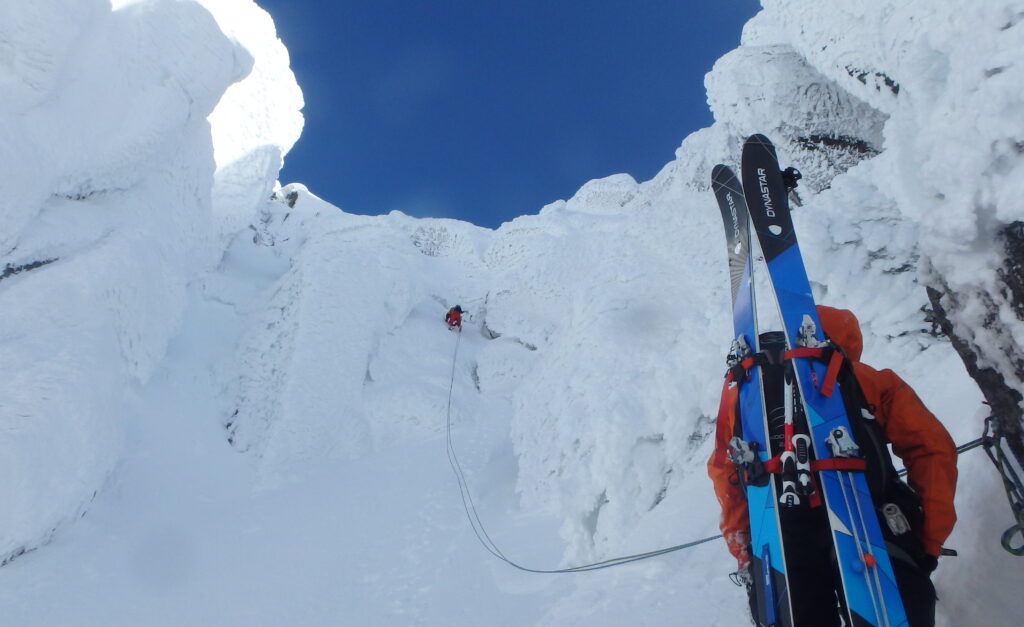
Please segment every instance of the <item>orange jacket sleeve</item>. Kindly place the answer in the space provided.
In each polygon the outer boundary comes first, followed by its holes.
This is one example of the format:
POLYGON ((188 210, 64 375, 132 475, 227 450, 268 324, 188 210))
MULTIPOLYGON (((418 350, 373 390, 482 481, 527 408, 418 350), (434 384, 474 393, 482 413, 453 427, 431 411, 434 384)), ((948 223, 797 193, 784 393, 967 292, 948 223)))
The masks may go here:
POLYGON ((707 464, 708 474, 712 481, 722 512, 719 525, 730 552, 737 560, 739 568, 745 568, 749 562, 747 547, 749 543, 749 520, 746 499, 739 485, 732 483, 730 479, 736 474, 736 466, 728 459, 729 441, 733 434, 738 396, 738 385, 730 385, 723 390, 716 427, 714 450, 707 464))
POLYGON ((921 499, 924 516, 923 527, 916 531, 929 554, 938 556, 942 544, 950 534, 956 521, 954 499, 957 477, 957 456, 955 443, 945 428, 920 400, 910 386, 891 370, 878 371, 859 362, 853 362, 855 373, 868 403, 875 407, 875 416, 892 446, 894 453, 906 464, 908 483, 921 499))

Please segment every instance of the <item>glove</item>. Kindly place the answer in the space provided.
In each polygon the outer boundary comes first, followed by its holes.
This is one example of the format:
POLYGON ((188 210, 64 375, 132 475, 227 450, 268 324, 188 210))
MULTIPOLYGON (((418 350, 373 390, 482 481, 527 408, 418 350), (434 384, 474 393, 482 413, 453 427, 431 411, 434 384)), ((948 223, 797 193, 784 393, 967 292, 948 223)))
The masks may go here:
POLYGON ((925 553, 923 556, 916 560, 919 568, 924 574, 930 574, 938 567, 938 557, 930 554, 925 553))

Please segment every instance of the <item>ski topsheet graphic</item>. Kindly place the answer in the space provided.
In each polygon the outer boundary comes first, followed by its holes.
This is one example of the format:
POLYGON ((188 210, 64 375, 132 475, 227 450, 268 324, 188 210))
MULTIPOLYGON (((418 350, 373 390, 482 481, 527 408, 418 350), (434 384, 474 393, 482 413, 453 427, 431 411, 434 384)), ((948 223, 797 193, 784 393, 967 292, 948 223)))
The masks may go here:
POLYGON ((864 473, 865 463, 854 440, 836 377, 838 354, 822 332, 789 209, 786 188, 772 143, 762 135, 753 135, 743 145, 741 183, 727 166, 717 165, 712 174, 712 186, 722 214, 728 252, 735 338, 728 357, 729 379, 738 385, 739 434, 730 441, 730 456, 737 465, 749 508, 751 568, 758 626, 809 627, 792 601, 799 591, 790 591, 791 569, 801 566, 801 561, 787 563, 787 554, 802 554, 784 543, 800 541, 788 527, 797 508, 823 507, 827 515, 820 516, 822 533, 828 533, 834 547, 840 610, 847 626, 905 627, 908 623, 864 473), (763 333, 758 329, 751 230, 759 243, 773 298, 783 325, 783 332, 763 333))
POLYGON ((760 246, 785 335, 785 359, 791 363, 795 381, 795 407, 786 406, 784 448, 778 455, 783 497, 782 507, 806 505, 808 500, 821 499, 827 511, 842 587, 842 606, 847 624, 855 626, 905 626, 907 621, 872 499, 869 493, 857 444, 852 439, 850 424, 834 374, 823 358, 832 349, 822 331, 789 209, 786 190, 772 143, 762 135, 753 135, 745 142, 742 155, 742 187, 752 227, 760 246), (815 464, 818 491, 810 482, 809 464, 815 464), (807 433, 816 462, 808 462, 807 433))
MULTIPOLYGON (((729 263, 735 339, 729 357, 730 367, 734 367, 760 350, 752 275, 752 264, 748 210, 739 182, 730 168, 719 164, 713 169, 712 186, 721 210, 726 236, 729 263)), ((759 614, 755 618, 760 625, 778 625, 788 627, 793 625, 778 509, 778 498, 775 481, 743 485, 748 504, 751 532, 751 574, 759 614)), ((742 440, 749 448, 730 454, 746 456, 748 463, 767 460, 770 451, 766 414, 760 376, 756 374, 740 386, 739 400, 742 440)))

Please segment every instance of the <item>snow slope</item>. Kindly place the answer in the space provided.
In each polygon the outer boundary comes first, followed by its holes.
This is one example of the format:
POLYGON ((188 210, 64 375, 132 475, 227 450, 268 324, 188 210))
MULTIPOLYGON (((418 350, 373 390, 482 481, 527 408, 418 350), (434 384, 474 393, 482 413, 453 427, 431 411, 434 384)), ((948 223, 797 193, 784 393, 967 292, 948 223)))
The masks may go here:
MULTIPOLYGON (((169 340, 180 330, 188 282, 217 263, 224 250, 223 222, 234 222, 231 235, 250 220, 239 223, 229 190, 215 187, 215 139, 223 137, 238 162, 275 138, 251 129, 277 124, 268 117, 286 105, 269 106, 224 120, 216 135, 206 117, 219 105, 240 106, 222 95, 234 83, 269 82, 270 77, 249 74, 258 64, 248 50, 224 35, 211 14, 198 3, 163 1, 120 3, 50 1, 6 4, 2 9, 3 141, 0 146, 5 181, 13 182, 0 200, 0 212, 5 228, 0 236, 4 267, 0 298, 3 333, 3 441, 0 447, 0 492, 6 502, 18 504, 0 528, 0 561, 39 545, 60 525, 78 515, 101 487, 121 455, 125 427, 125 389, 145 383, 162 360, 169 340), (229 139, 241 132, 249 143, 229 139)), ((281 159, 272 167, 231 175, 246 194, 271 186, 281 159)), ((286 65, 278 65, 272 79, 282 97, 268 99, 294 103, 297 89, 286 65)), ((299 134, 291 117, 288 126, 276 132, 279 156, 299 134)), ((239 19, 260 10, 249 1, 236 12, 239 19)))
MULTIPOLYGON (((348 215, 298 185, 276 186, 279 164, 301 129, 301 97, 269 17, 249 0, 42 1, 0 9, 1 165, 18 184, 2 198, 1 255, 0 495, 12 506, 0 521, 0 600, 9 625, 352 624, 411 625, 736 625, 746 623, 744 594, 727 582, 732 562, 720 541, 609 570, 569 575, 525 574, 490 556, 477 543, 444 450, 448 426, 478 515, 509 559, 544 570, 669 546, 716 534, 718 511, 704 469, 730 329, 722 228, 707 181, 715 162, 735 163, 743 136, 764 131, 806 176, 795 218, 818 299, 857 311, 865 329, 865 362, 901 373, 961 442, 977 437, 985 413, 981 395, 947 339, 935 331, 924 286, 940 280, 964 305, 955 318, 993 365, 1014 352, 1021 325, 998 285, 1000 226, 1019 219, 1018 160, 1007 137, 1019 128, 1020 3, 1004 1, 973 7, 868 0, 858 5, 769 1, 745 29, 743 45, 721 59, 705 80, 716 125, 688 136, 658 176, 641 183, 624 174, 589 182, 574 195, 491 231, 451 220, 348 215), (456 302, 469 312, 461 337, 447 331, 440 318, 456 302), (999 324, 979 325, 988 303, 999 309, 999 324), (989 32, 982 43, 964 32, 989 32)), ((977 451, 960 460, 959 523, 948 543, 962 551, 936 571, 941 625, 1016 624, 1017 563, 996 545, 1010 518, 993 471, 977 451)))

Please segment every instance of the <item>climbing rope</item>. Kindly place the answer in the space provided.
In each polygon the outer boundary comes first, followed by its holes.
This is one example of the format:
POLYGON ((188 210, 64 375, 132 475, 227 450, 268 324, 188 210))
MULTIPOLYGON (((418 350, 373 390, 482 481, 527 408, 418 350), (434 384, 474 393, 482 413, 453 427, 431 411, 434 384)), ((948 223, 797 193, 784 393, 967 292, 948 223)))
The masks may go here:
MULTIPOLYGON (((721 538, 720 534, 665 548, 637 554, 617 557, 593 563, 559 569, 539 569, 526 567, 507 557, 490 537, 481 521, 464 474, 453 445, 451 412, 456 366, 462 333, 459 329, 452 358, 446 416, 446 442, 448 458, 459 485, 460 495, 466 515, 479 542, 488 552, 516 569, 531 573, 554 574, 583 572, 608 568, 647 559, 690 548, 721 538)), ((982 437, 957 447, 956 451, 958 455, 978 447, 983 447, 1001 475, 1011 508, 1016 518, 1016 523, 1002 534, 1001 543, 1004 549, 1014 555, 1024 556, 1024 483, 1010 464, 1000 444, 1004 437, 998 427, 993 428, 993 435, 989 435, 990 423, 994 420, 990 417, 985 424, 985 431, 982 437), (1017 534, 1022 538, 1018 546, 1013 546, 1012 541, 1017 534)), ((901 477, 907 474, 905 467, 897 473, 901 477)))
POLYGON ((453 355, 447 406, 446 429, 447 452, 449 461, 458 482, 463 506, 474 533, 481 545, 491 554, 513 567, 526 572, 548 574, 575 573, 604 569, 646 559, 697 546, 721 538, 721 535, 711 536, 683 544, 638 554, 617 557, 593 563, 559 569, 539 569, 526 567, 505 556, 488 534, 480 518, 468 486, 468 484, 453 445, 451 412, 454 383, 458 352, 461 341, 461 332, 458 332, 453 355))

